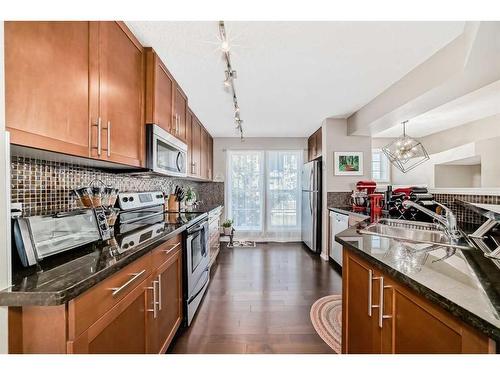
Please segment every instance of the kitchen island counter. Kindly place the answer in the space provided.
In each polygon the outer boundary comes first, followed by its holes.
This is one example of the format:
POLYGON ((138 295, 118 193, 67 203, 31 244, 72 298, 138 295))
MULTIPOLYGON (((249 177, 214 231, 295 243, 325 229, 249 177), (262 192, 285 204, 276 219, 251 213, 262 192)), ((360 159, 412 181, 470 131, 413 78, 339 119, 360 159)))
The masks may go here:
POLYGON ((419 295, 435 304, 454 316, 495 340, 500 342, 500 270, 494 265, 492 261, 484 257, 482 251, 478 249, 459 251, 444 260, 446 254, 445 250, 439 249, 429 252, 415 252, 408 248, 411 244, 402 247, 402 242, 374 235, 361 234, 359 230, 370 224, 367 220, 338 234, 335 239, 344 246, 344 251, 350 251, 365 260, 379 270, 408 287, 419 295))

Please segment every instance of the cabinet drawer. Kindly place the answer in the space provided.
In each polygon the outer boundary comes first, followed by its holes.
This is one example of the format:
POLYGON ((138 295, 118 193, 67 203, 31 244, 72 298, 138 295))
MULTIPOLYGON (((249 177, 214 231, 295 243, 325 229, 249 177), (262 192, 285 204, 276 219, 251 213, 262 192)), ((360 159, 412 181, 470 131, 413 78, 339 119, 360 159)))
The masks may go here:
POLYGON ((168 260, 178 251, 182 249, 182 236, 183 235, 179 234, 152 250, 152 258, 153 270, 159 267, 163 264, 168 260))
POLYGON ((149 253, 130 264, 120 271, 101 282, 80 296, 69 302, 69 338, 73 339, 82 333, 120 301, 131 291, 150 275, 152 267, 151 262, 151 254, 149 253))

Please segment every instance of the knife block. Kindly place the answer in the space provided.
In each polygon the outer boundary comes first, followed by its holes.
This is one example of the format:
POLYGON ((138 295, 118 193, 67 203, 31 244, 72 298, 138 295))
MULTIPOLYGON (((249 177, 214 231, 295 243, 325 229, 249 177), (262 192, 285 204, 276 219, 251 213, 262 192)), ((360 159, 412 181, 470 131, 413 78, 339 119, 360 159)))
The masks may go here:
POLYGON ((179 212, 180 210, 180 202, 176 200, 176 195, 172 194, 170 194, 168 198, 168 211, 175 212, 179 212))

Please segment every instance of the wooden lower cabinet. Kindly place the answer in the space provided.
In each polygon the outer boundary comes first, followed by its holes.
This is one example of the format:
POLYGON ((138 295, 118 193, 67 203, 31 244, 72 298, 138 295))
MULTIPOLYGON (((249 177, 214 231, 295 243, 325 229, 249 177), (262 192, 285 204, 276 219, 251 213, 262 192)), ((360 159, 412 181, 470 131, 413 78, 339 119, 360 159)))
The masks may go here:
POLYGON ((183 315, 182 272, 182 235, 172 238, 64 305, 13 307, 9 307, 9 353, 20 353, 126 354, 165 353, 182 322, 183 315))
POLYGON ((73 342, 68 342, 68 353, 83 354, 135 354, 146 353, 147 342, 146 321, 148 293, 147 285, 149 280, 146 280, 132 291, 81 335, 73 342))
POLYGON ((149 315, 147 321, 148 335, 148 353, 164 353, 167 349, 182 321, 182 255, 179 249, 162 265, 154 272, 152 286, 157 288, 157 297, 156 312, 149 315))
POLYGON ((398 354, 448 354, 471 353, 495 353, 495 343, 486 336, 464 323, 401 284, 396 282, 344 247, 343 264, 343 302, 342 353, 362 354, 367 353, 398 354), (382 294, 382 311, 380 308, 382 294))

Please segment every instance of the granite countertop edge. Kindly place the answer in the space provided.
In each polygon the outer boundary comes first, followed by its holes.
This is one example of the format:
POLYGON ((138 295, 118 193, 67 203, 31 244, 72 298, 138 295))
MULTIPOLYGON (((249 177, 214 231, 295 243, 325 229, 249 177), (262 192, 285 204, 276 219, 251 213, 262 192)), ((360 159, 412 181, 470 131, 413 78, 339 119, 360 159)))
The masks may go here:
POLYGON ((356 216, 362 218, 369 218, 369 215, 363 212, 358 212, 354 211, 349 207, 339 207, 329 206, 327 210, 332 211, 347 215, 351 215, 356 216))
POLYGON ((397 270, 373 257, 369 254, 359 249, 354 245, 348 241, 343 240, 341 236, 336 236, 335 240, 375 266, 381 271, 388 273, 389 275, 426 299, 442 308, 457 318, 472 326, 491 338, 500 342, 500 328, 494 325, 452 301, 435 291, 408 277, 397 270))
MULTIPOLYGON (((149 243, 145 244, 134 251, 114 264, 91 276, 78 282, 63 290, 59 291, 43 292, 31 291, 27 292, 23 291, 10 291, 6 290, 0 291, 0 306, 10 306, 14 307, 29 306, 51 306, 62 305, 77 297, 107 278, 124 268, 128 265, 146 254, 158 246, 187 229, 194 221, 200 219, 198 217, 171 231, 149 243)), ((201 216, 221 207, 221 205, 217 205, 199 215, 201 216)))

